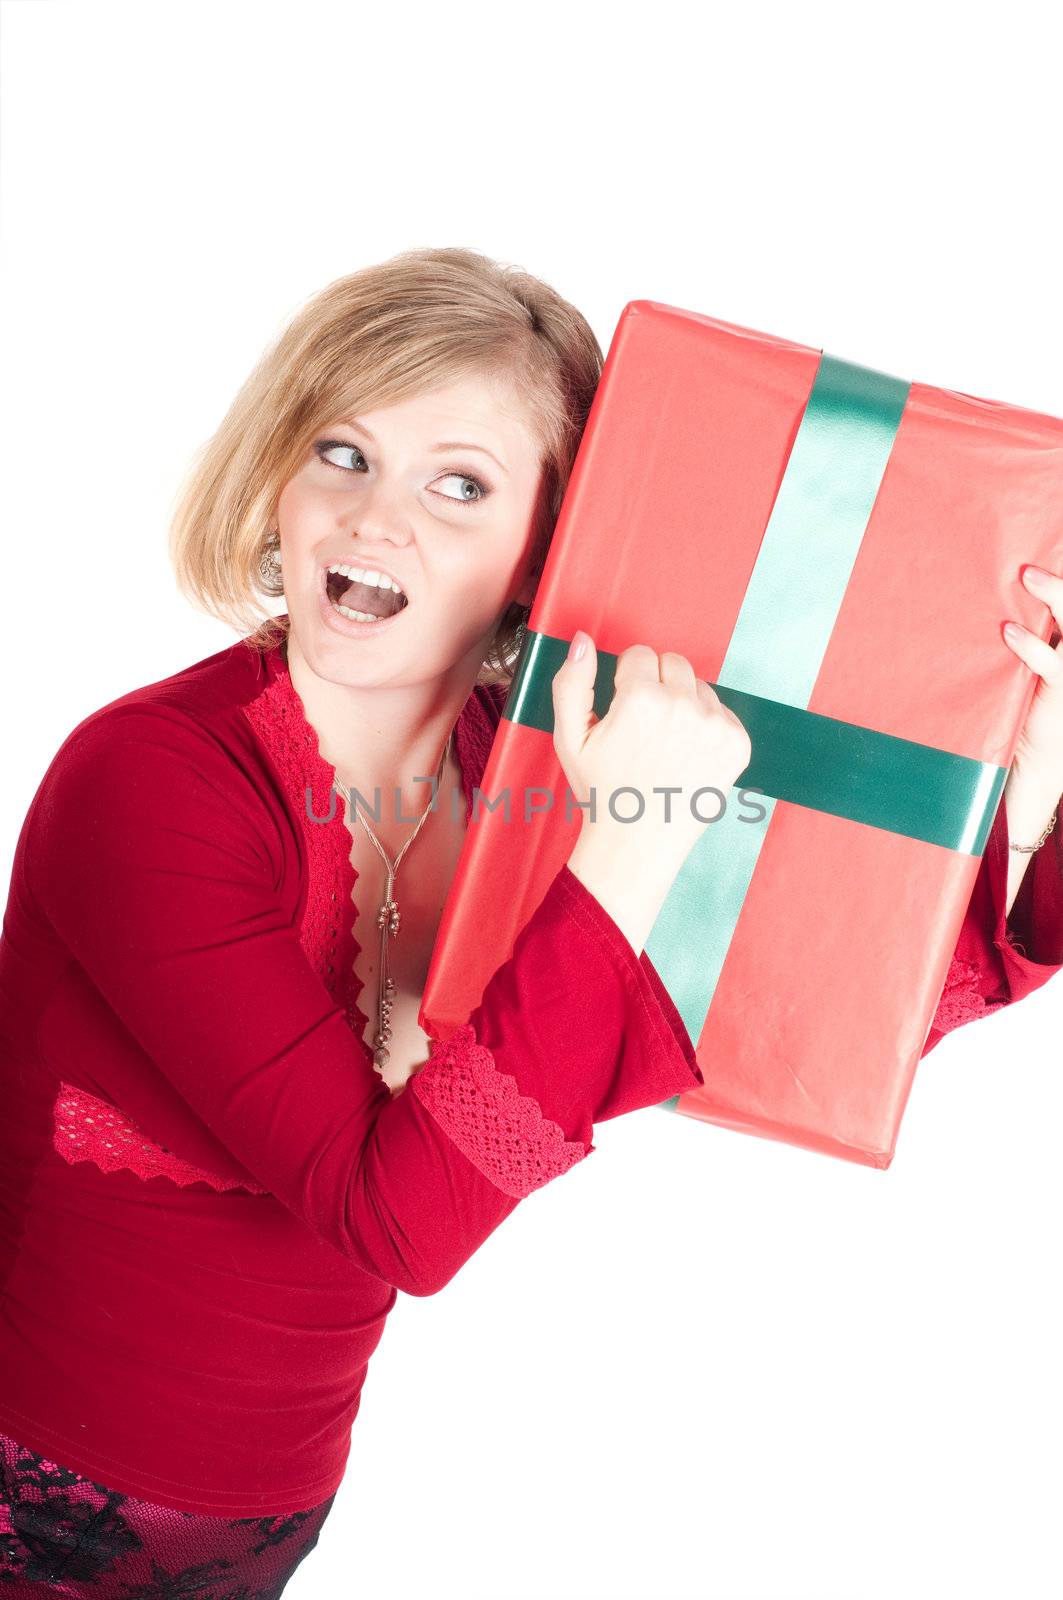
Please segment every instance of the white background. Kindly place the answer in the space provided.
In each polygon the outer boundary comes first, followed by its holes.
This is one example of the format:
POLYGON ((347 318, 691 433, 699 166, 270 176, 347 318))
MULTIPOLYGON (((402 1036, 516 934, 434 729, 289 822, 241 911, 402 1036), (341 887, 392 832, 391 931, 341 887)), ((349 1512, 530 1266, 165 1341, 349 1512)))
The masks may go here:
MULTIPOLYGON (((1030 8, 799 6, 476 5, 10 0, 2 7, 3 487, 3 873, 42 772, 69 729, 94 708, 234 642, 176 594, 164 542, 169 509, 183 470, 264 348, 303 300, 335 277, 415 244, 464 244, 537 272, 586 313, 604 348, 627 299, 656 298, 942 386, 1063 415, 1058 54, 1030 8)), ((1063 1593, 1059 1256, 1062 981, 948 1038, 919 1070, 893 1166, 886 1174, 651 1110, 600 1126, 593 1158, 527 1200, 438 1297, 399 1300, 370 1369, 346 1477, 319 1544, 285 1591, 294 1600, 445 1600, 931 1600, 1063 1593)))

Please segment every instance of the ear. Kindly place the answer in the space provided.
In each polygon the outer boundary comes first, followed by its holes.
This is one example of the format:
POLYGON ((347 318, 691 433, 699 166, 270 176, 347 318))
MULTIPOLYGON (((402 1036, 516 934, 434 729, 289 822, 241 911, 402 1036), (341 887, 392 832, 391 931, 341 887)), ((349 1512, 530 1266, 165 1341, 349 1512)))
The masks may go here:
POLYGON ((533 602, 541 574, 540 572, 532 572, 526 576, 520 588, 513 598, 514 602, 530 607, 533 602))

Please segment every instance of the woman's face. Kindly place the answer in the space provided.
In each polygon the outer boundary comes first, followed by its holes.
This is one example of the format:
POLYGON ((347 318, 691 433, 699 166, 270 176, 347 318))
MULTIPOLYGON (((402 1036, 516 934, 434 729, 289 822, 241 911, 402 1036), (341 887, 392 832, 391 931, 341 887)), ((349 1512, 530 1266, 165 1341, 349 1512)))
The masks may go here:
POLYGON ((320 677, 352 685, 422 681, 454 671, 474 677, 501 617, 511 601, 532 602, 536 581, 529 571, 543 476, 531 424, 508 380, 472 376, 386 407, 334 421, 319 431, 302 466, 283 488, 277 510, 285 602, 300 651, 320 677), (362 613, 392 606, 397 597, 362 587, 356 578, 327 572, 337 564, 386 572, 399 584, 407 601, 389 621, 353 620, 337 609, 337 602, 362 613))

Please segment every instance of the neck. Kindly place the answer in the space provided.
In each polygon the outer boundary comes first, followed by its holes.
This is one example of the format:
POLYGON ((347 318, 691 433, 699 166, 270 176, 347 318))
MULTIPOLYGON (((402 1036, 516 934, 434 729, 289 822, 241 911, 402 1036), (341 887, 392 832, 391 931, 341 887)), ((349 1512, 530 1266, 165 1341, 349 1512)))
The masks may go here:
MULTIPOLYGON (((429 803, 443 748, 475 683, 480 661, 463 661, 441 678, 410 686, 353 687, 321 678, 309 665, 291 633, 287 642, 288 671, 308 722, 317 735, 321 756, 335 768, 337 786, 358 791, 374 831, 383 840, 406 837, 429 803)), ((463 816, 463 809, 451 801, 452 790, 461 788, 455 735, 440 779, 436 814, 440 820, 463 816)))

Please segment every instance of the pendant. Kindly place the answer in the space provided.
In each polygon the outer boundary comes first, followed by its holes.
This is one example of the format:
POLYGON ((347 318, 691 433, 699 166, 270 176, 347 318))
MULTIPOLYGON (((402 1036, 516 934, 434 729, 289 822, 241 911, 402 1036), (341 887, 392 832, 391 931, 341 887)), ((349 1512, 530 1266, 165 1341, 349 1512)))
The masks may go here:
POLYGON ((396 989, 393 980, 388 976, 384 984, 380 1004, 380 1020, 374 1043, 373 1059, 377 1069, 382 1068, 390 1059, 390 1052, 386 1045, 391 1033, 391 1022, 392 998, 396 989))

